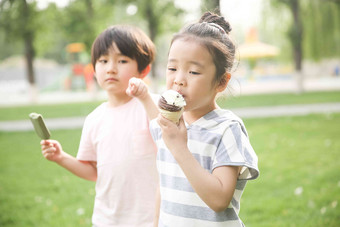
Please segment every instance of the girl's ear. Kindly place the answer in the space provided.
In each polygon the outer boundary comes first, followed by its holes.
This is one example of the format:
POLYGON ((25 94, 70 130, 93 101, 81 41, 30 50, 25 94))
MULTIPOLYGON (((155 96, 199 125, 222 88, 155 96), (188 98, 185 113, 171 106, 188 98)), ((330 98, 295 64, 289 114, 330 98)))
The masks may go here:
POLYGON ((221 78, 217 87, 217 91, 220 92, 224 91, 226 88, 230 80, 231 76, 231 74, 229 73, 225 73, 221 78))
POLYGON ((150 72, 151 68, 151 64, 147 65, 149 66, 145 66, 147 67, 142 71, 140 75, 142 76, 140 78, 142 79, 150 72))

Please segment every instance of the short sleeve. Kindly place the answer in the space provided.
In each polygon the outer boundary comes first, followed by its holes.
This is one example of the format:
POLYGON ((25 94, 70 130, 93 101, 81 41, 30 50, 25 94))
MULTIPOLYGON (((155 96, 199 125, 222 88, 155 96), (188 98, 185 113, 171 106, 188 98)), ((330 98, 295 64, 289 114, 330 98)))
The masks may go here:
POLYGON ((257 178, 259 175, 258 164, 258 160, 257 156, 250 143, 245 128, 240 122, 234 121, 227 126, 219 144, 217 148, 216 153, 213 160, 213 169, 217 167, 224 166, 242 166, 238 180, 249 180, 257 178))
POLYGON ((77 159, 79 160, 88 161, 97 161, 97 157, 94 144, 93 145, 93 140, 91 137, 91 125, 92 125, 89 117, 88 116, 85 120, 85 121, 82 132, 81 138, 77 155, 77 159))

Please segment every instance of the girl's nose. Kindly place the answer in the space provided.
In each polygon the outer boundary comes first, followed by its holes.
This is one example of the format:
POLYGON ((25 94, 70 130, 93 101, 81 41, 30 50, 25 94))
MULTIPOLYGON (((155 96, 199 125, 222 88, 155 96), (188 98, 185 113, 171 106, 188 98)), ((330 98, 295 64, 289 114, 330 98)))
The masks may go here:
POLYGON ((186 84, 185 79, 183 75, 179 74, 180 75, 177 75, 174 81, 174 84, 180 86, 185 86, 186 84))

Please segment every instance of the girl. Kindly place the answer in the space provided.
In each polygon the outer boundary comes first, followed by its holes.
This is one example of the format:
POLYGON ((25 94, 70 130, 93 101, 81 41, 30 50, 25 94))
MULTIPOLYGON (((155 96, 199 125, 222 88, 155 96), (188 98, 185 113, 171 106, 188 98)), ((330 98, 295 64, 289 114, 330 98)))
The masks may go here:
MULTIPOLYGON (((201 18, 199 22, 188 26, 174 36, 170 46, 166 76, 166 88, 175 90, 182 94, 186 102, 184 113, 178 125, 158 114, 158 119, 150 123, 151 133, 158 147, 157 164, 160 178, 160 195, 159 218, 155 226, 196 226, 244 226, 238 215, 240 207, 240 199, 247 181, 258 177, 257 157, 249 141, 247 132, 241 119, 234 115, 231 111, 220 109, 215 101, 216 95, 226 89, 231 76, 230 72, 233 66, 235 54, 235 47, 229 36, 231 29, 229 24, 223 17, 207 12, 201 18)), ((131 84, 138 87, 145 86, 143 83, 131 84)), ((156 107, 148 106, 148 110, 156 107)))
MULTIPOLYGON (((95 74, 98 84, 107 92, 108 101, 103 103, 87 116, 83 129, 77 157, 75 158, 63 151, 59 142, 54 140, 45 140, 41 141, 43 155, 47 159, 54 162, 80 177, 89 180, 96 181, 96 193, 92 221, 94 226, 143 226, 148 227, 153 225, 156 189, 158 182, 156 167, 156 149, 149 132, 148 117, 141 103, 135 98, 130 97, 126 92, 130 78, 134 77, 143 79, 150 71, 150 65, 154 58, 155 50, 153 43, 142 31, 134 27, 126 26, 113 26, 102 32, 95 40, 92 47, 92 63, 95 69, 95 74)), ((145 99, 145 103, 151 100, 145 99)))

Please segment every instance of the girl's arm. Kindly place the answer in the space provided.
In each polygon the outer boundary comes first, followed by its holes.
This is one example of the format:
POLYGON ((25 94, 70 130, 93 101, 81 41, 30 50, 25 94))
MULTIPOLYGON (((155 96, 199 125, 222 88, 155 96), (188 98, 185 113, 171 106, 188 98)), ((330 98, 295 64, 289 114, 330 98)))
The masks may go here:
POLYGON ((97 177, 97 173, 96 162, 86 161, 81 161, 63 151, 61 146, 59 142, 55 140, 42 140, 41 143, 42 154, 46 159, 54 162, 68 170, 77 176, 87 180, 94 181, 96 181, 97 177))
POLYGON ((147 85, 140 79, 136 78, 131 78, 129 81, 129 85, 126 91, 126 93, 132 97, 134 97, 138 98, 143 105, 147 113, 149 120, 156 118, 159 112, 157 105, 156 105, 152 99, 151 95, 149 94, 147 85))
POLYGON ((211 173, 204 169, 194 157, 189 150, 187 146, 187 130, 182 117, 178 126, 160 115, 158 119, 158 122, 162 129, 162 134, 164 142, 174 157, 184 173, 186 177, 195 191, 199 196, 210 208, 216 212, 224 211, 229 205, 234 193, 240 169, 240 167, 225 166, 217 168, 211 173))

